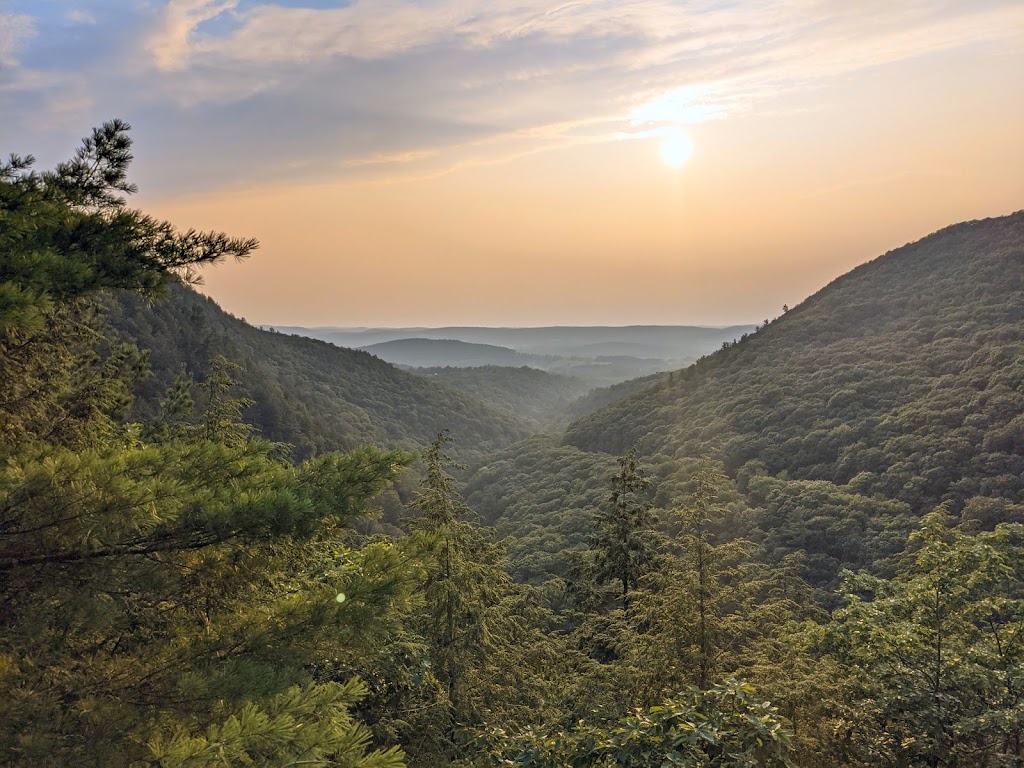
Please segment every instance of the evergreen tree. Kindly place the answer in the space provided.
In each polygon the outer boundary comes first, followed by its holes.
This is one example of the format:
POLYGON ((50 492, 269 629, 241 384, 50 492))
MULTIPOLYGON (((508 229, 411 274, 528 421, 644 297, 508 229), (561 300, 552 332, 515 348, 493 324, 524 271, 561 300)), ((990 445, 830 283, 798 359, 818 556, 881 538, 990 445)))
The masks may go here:
POLYGON ((634 445, 619 461, 619 471, 610 478, 611 491, 607 508, 595 516, 596 532, 590 539, 589 545, 593 554, 592 577, 597 586, 612 582, 617 584, 622 608, 628 612, 630 604, 630 595, 656 555, 652 528, 656 521, 649 496, 650 482, 637 459, 637 449, 634 445))
POLYGON ((638 594, 633 616, 636 629, 623 659, 641 702, 654 702, 688 685, 706 691, 729 676, 748 680, 764 695, 768 695, 792 725, 801 724, 800 750, 817 750, 821 735, 807 723, 821 719, 823 691, 829 688, 828 675, 835 667, 820 663, 821 632, 815 621, 821 619, 810 588, 801 577, 798 557, 773 566, 757 560, 754 544, 739 537, 719 542, 712 532, 726 513, 719 501, 728 479, 705 457, 691 480, 694 489, 686 503, 669 514, 677 532, 660 559, 658 568, 648 573, 638 594))
POLYGON ((70 161, 61 163, 52 171, 37 173, 31 170, 35 158, 14 156, 0 166, 0 204, 4 225, 0 230, 0 327, 9 332, 37 329, 44 325, 46 312, 57 303, 66 305, 103 289, 127 289, 150 295, 158 294, 172 279, 193 278, 197 266, 218 263, 227 257, 244 258, 258 245, 254 239, 231 238, 221 233, 179 232, 173 226, 126 207, 125 196, 136 190, 127 180, 127 170, 132 158, 128 124, 115 119, 94 130, 70 161))
POLYGON ((424 605, 421 629, 429 650, 433 673, 443 690, 448 716, 447 740, 454 745, 455 725, 479 723, 479 692, 471 689, 473 675, 485 667, 496 646, 492 626, 496 607, 512 582, 503 568, 504 554, 498 546, 490 542, 479 525, 472 521, 473 513, 464 502, 449 468, 456 466, 445 450, 452 440, 448 432, 441 432, 425 453, 425 477, 413 507, 418 513, 410 528, 421 536, 432 561, 423 591, 424 605))
MULTIPOLYGON (((183 766, 221 764, 398 766, 402 758, 396 750, 373 750, 362 727, 347 712, 361 696, 361 684, 313 685, 308 669, 327 652, 350 655, 367 642, 364 631, 397 602, 406 601, 416 574, 375 547, 352 548, 346 529, 409 459, 403 453, 364 449, 346 455, 326 454, 297 467, 282 460, 277 446, 253 438, 237 418, 241 402, 231 396, 230 372, 225 367, 207 385, 199 429, 150 429, 121 420, 146 360, 136 350, 110 342, 94 309, 98 291, 119 288, 153 294, 197 265, 247 253, 256 243, 215 234, 185 233, 126 208, 122 196, 133 190, 124 173, 131 157, 126 125, 115 121, 94 132, 73 160, 41 175, 16 158, 0 170, 0 458, 0 754, 10 766, 183 766)), ((190 408, 190 386, 185 378, 165 400, 168 425, 190 408)))

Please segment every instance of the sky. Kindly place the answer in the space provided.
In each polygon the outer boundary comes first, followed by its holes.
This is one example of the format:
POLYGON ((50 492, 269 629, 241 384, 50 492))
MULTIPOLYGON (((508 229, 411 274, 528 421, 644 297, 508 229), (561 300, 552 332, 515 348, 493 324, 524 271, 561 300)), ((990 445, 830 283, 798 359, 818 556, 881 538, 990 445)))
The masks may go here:
POLYGON ((795 0, 761 1, 586 0, 547 3, 534 0, 103 0, 0 0, 0 153, 35 154, 42 169, 68 157, 91 128, 115 116, 132 123, 138 193, 132 204, 185 228, 216 229, 262 241, 251 259, 204 270, 202 289, 233 314, 264 324, 320 326, 727 324, 760 322, 795 304, 854 266, 955 222, 1010 213, 1024 207, 1024 3, 995 1, 795 0))

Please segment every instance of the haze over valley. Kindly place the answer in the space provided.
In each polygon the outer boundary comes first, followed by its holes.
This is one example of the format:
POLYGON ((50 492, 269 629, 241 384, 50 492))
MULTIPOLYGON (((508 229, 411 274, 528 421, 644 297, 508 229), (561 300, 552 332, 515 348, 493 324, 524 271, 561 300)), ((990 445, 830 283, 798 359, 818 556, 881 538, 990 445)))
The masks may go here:
POLYGON ((676 326, 581 327, 569 326, 542 328, 414 328, 372 329, 306 328, 286 326, 275 330, 320 339, 340 346, 361 349, 393 364, 414 370, 422 368, 529 367, 576 379, 593 387, 607 386, 635 378, 682 367, 754 330, 754 326, 734 326, 719 328, 676 326))

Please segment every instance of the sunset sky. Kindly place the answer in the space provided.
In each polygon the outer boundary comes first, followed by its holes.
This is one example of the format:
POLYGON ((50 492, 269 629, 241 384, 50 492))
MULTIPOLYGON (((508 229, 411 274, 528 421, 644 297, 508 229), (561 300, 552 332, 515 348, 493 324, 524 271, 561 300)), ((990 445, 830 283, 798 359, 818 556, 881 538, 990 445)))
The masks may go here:
POLYGON ((773 317, 859 263, 951 223, 1024 209, 1024 5, 1020 2, 814 1, 738 2, 467 0, 456 1, 196 0, 0 0, 0 152, 35 153, 42 169, 69 155, 92 126, 118 116, 134 125, 136 206, 180 224, 257 237, 263 245, 247 263, 207 270, 203 289, 233 313, 258 323, 337 326, 748 323, 773 317))

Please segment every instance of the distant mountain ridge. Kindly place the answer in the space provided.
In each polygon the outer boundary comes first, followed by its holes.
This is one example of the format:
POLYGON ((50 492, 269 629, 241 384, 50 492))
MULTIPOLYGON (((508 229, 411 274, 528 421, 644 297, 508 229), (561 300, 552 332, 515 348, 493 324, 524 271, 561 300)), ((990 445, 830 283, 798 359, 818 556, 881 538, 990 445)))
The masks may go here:
POLYGON ((721 328, 690 326, 552 326, 537 328, 497 328, 475 327, 365 329, 348 329, 285 327, 276 329, 327 341, 344 347, 366 349, 399 365, 434 367, 497 365, 516 367, 526 365, 588 381, 594 387, 603 387, 627 380, 681 367, 752 330, 755 326, 732 326, 721 328), (493 349, 472 351, 456 344, 487 345, 493 349))
POLYGON ((522 353, 561 356, 610 354, 615 355, 627 354, 635 357, 696 358, 753 329, 751 325, 716 327, 673 325, 638 325, 634 326, 554 326, 530 328, 472 327, 467 326, 395 328, 364 328, 356 329, 329 327, 309 328, 294 326, 276 326, 278 331, 309 336, 347 347, 360 348, 384 342, 413 338, 460 341, 507 347, 522 353))

